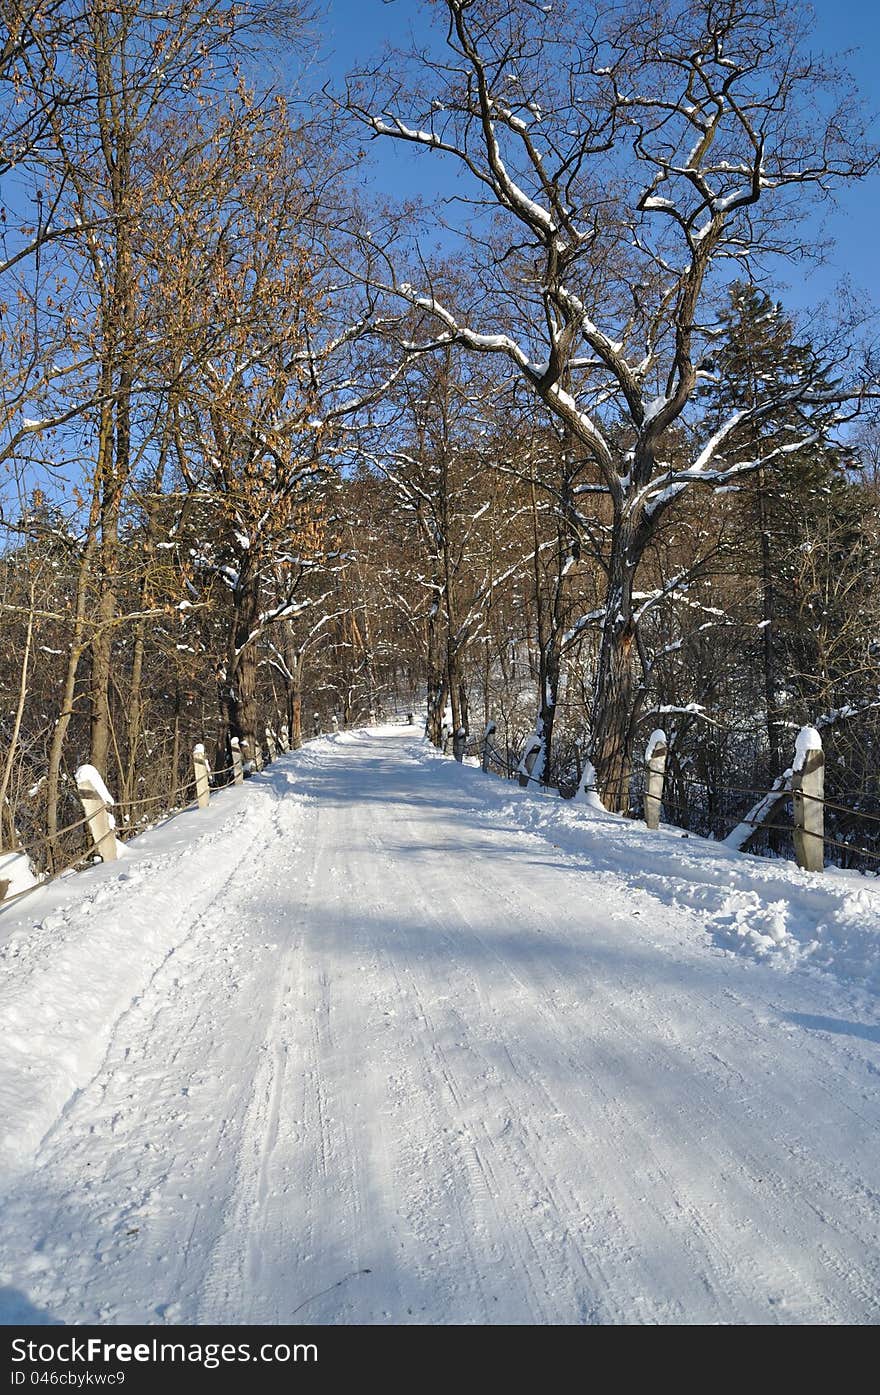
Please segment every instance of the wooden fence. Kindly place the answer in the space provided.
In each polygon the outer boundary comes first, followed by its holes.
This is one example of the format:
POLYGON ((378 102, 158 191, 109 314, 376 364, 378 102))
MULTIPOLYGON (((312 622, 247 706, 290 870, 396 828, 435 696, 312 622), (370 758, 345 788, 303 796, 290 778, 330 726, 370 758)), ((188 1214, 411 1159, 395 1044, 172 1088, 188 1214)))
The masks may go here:
MULTIPOLYGON (((768 791, 733 790, 741 796, 758 795, 757 800, 721 842, 726 847, 745 852, 758 834, 774 831, 792 835, 796 861, 802 869, 816 872, 824 869, 826 846, 880 862, 880 852, 829 836, 825 826, 826 808, 880 825, 880 818, 826 798, 824 788, 824 756, 820 734, 813 728, 804 728, 798 736, 792 767, 779 776, 768 791), (775 822, 790 803, 792 811, 791 825, 775 822)), ((77 770, 75 779, 84 817, 56 832, 55 843, 68 833, 87 827, 92 850, 12 896, 3 896, 11 882, 0 880, 0 910, 43 887, 65 873, 82 869, 86 858, 114 861, 121 847, 113 813, 116 804, 95 768, 85 765, 77 770)), ((127 810, 162 804, 154 816, 165 819, 192 807, 208 809, 212 795, 226 783, 241 784, 247 776, 263 768, 263 753, 259 748, 251 752, 246 741, 230 739, 231 763, 219 771, 211 771, 203 743, 195 744, 192 754, 192 777, 169 798, 163 796, 126 803, 127 810)), ((645 777, 642 818, 649 829, 659 830, 662 812, 675 813, 678 807, 667 799, 665 789, 669 744, 665 732, 659 729, 651 733, 640 768, 645 777)), ((467 740, 460 730, 451 741, 454 757, 461 762, 467 754, 478 755, 483 772, 515 778, 527 786, 534 777, 522 775, 520 763, 499 751, 495 743, 496 724, 489 721, 479 741, 467 740)), ((281 723, 278 728, 266 727, 267 764, 290 749, 287 726, 281 723)), ((322 735, 316 713, 313 737, 322 735)), ((332 718, 332 730, 339 730, 339 720, 332 718)), ((11 854, 25 856, 24 849, 13 849, 11 854)), ((413 724, 411 712, 406 719, 413 724)))
MULTIPOLYGON (((750 806, 720 841, 723 846, 746 852, 761 834, 791 835, 796 863, 805 871, 820 871, 824 868, 826 847, 845 853, 850 860, 865 859, 880 865, 880 851, 832 835, 826 827, 825 811, 830 809, 856 826, 861 823, 880 826, 880 816, 825 797, 825 761, 820 733, 812 727, 802 728, 795 745, 792 767, 779 776, 768 791, 729 787, 723 792, 741 799, 752 797, 750 806), (778 822, 791 806, 791 823, 778 822)), ((663 811, 674 825, 676 813, 687 814, 687 807, 674 803, 666 795, 667 763, 670 747, 665 731, 657 730, 650 735, 642 762, 636 762, 636 771, 643 778, 642 817, 648 829, 659 829, 663 811)), ((480 740, 469 742, 466 753, 478 757, 484 772, 530 784, 532 777, 522 775, 519 760, 499 750, 495 742, 496 724, 489 721, 480 740)), ((703 781, 691 784, 705 789, 703 781)))
MULTIPOLYGON (((247 741, 230 738, 230 764, 218 770, 211 770, 203 743, 196 743, 192 753, 192 778, 168 794, 137 801, 126 801, 125 810, 154 809, 154 819, 169 818, 192 808, 207 809, 213 796, 227 784, 237 785, 275 759, 278 754, 291 751, 287 723, 280 723, 277 727, 267 726, 264 737, 269 760, 265 762, 259 745, 252 753, 247 741)), ((144 829, 117 828, 113 812, 117 805, 98 772, 91 765, 81 765, 74 778, 83 812, 82 818, 57 830, 51 840, 44 834, 43 841, 56 849, 65 835, 87 829, 90 847, 84 853, 37 880, 35 884, 11 895, 4 894, 13 881, 0 879, 0 910, 5 910, 15 902, 48 885, 65 873, 82 870, 97 858, 104 862, 117 860, 121 846, 120 835, 125 832, 133 834, 144 829)), ((21 848, 0 850, 0 856, 27 856, 26 849, 21 848)), ((322 735, 319 717, 315 714, 312 740, 322 735)), ((339 730, 339 720, 333 717, 332 730, 339 730)))

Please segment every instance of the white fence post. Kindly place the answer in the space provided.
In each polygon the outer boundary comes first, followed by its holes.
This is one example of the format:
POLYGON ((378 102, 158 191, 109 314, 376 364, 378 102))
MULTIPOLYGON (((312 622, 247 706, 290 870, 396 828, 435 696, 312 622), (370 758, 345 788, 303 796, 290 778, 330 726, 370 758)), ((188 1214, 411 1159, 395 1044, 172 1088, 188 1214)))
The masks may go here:
POLYGON ((486 725, 482 740, 482 745, 481 768, 484 773, 488 773, 489 769, 490 751, 490 738, 496 733, 496 723, 490 720, 486 725))
POLYGON ((261 767, 261 762, 259 756, 259 743, 257 743, 257 747, 252 755, 251 744, 246 738, 242 738, 239 743, 241 752, 244 774, 249 775, 259 771, 261 767))
POLYGON ((193 761, 198 805, 200 809, 208 807, 210 799, 210 771, 203 743, 198 743, 193 749, 193 761))
POLYGON ((824 867, 824 757, 820 734, 814 727, 803 727, 798 736, 791 780, 794 820, 794 847, 798 866, 805 871, 822 871, 824 867))
POLYGON ((242 753, 240 743, 238 738, 232 737, 230 743, 232 755, 233 773, 233 783, 238 784, 243 783, 244 775, 242 753))
POLYGON ((539 757, 544 753, 544 761, 546 765, 546 756, 543 739, 537 732, 533 731, 530 736, 516 771, 519 785, 526 789, 533 778, 533 772, 539 757))
POLYGON ((82 765, 74 774, 80 798, 88 823, 95 849, 104 862, 116 860, 118 855, 114 821, 110 812, 114 802, 97 770, 92 765, 82 765))
POLYGON ((286 753, 290 751, 289 738, 289 730, 286 722, 281 726, 280 737, 280 743, 282 752, 286 753))
POLYGON ((339 721, 338 717, 334 714, 331 719, 331 723, 333 732, 335 733, 339 731, 339 721))
POLYGON ((645 758, 648 771, 647 789, 644 798, 644 817, 646 825, 649 829, 655 830, 659 828, 665 776, 665 771, 668 748, 667 738, 664 730, 656 729, 650 736, 646 747, 645 758))

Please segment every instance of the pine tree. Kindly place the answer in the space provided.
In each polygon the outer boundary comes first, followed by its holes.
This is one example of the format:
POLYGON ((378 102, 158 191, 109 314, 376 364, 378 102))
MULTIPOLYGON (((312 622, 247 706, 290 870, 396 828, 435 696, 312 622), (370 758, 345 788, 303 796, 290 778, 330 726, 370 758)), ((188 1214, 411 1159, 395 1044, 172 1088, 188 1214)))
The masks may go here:
MULTIPOLYGON (((702 392, 719 421, 738 410, 752 411, 764 400, 786 403, 750 426, 738 443, 738 458, 761 461, 736 491, 734 509, 740 529, 742 573, 755 582, 760 638, 759 653, 744 656, 757 664, 762 680, 762 701, 770 768, 775 771, 785 763, 787 727, 804 716, 795 710, 806 696, 804 678, 816 666, 815 636, 804 622, 804 597, 801 587, 803 549, 810 546, 818 517, 833 499, 844 515, 850 506, 850 487, 843 464, 844 452, 833 434, 836 413, 815 388, 827 378, 812 346, 796 341, 794 326, 780 304, 751 284, 733 283, 720 323, 723 332, 709 387, 702 392), (798 391, 805 382, 812 386, 806 395, 798 391)), ((830 553, 823 566, 833 568, 836 559, 830 553)))

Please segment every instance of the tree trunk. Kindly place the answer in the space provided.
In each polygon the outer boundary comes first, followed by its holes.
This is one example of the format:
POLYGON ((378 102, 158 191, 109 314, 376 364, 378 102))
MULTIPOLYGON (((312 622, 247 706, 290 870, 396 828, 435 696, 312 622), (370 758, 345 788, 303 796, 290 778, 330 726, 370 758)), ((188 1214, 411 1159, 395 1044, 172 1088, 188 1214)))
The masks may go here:
POLYGON ((766 488, 765 470, 762 464, 757 475, 757 519, 760 539, 762 618, 762 652, 767 734, 772 776, 776 775, 782 769, 782 730, 777 695, 778 690, 774 646, 774 625, 775 613, 772 567, 769 509, 766 488))
POLYGON ((456 647, 451 643, 447 643, 447 665, 446 676, 447 698, 451 710, 452 730, 453 734, 457 733, 464 725, 464 715, 462 710, 461 697, 462 688, 458 666, 458 653, 456 647))
POLYGON ((287 709, 288 727, 290 745, 293 750, 301 748, 302 742, 302 716, 303 692, 304 653, 298 652, 290 669, 292 677, 288 685, 287 709))
POLYGON ((116 613, 115 585, 117 568, 119 506, 114 453, 112 408, 102 409, 97 465, 98 488, 100 500, 100 541, 98 551, 98 581, 100 593, 97 605, 96 626, 90 647, 91 671, 89 694, 90 700, 90 762, 107 782, 111 779, 108 765, 111 741, 110 686, 113 637, 113 623, 116 613))
POLYGON ((299 688, 294 691, 290 708, 289 737, 291 750, 298 750, 302 745, 302 690, 299 688))
POLYGON ((256 756, 258 743, 257 680, 257 642, 251 638, 258 626, 261 598, 261 589, 258 569, 249 557, 242 561, 238 582, 233 593, 233 606, 227 655, 227 664, 223 688, 229 736, 237 737, 240 742, 247 741, 252 756, 256 756))
POLYGON ((536 736, 541 742, 540 764, 541 768, 539 779, 541 784, 547 786, 551 781, 551 766, 550 762, 554 724, 557 708, 560 674, 559 634, 553 629, 541 651, 540 682, 540 705, 536 725, 536 736))
MULTIPOLYGON (((461 730, 467 731, 467 711, 461 700, 464 689, 459 669, 460 651, 460 643, 457 633, 458 628, 453 593, 453 576, 448 539, 444 534, 443 556, 445 584, 443 589, 446 615, 446 679, 447 699, 451 707, 453 735, 461 730)), ((443 709, 440 715, 442 723, 443 709)))
POLYGON ((169 798, 173 801, 178 788, 178 783, 180 771, 180 741, 181 691, 179 677, 175 677, 174 720, 172 750, 170 769, 170 779, 169 798))
POLYGON ((634 649, 635 633, 632 600, 633 584, 640 550, 636 546, 635 531, 631 522, 618 515, 613 521, 607 597, 603 625, 592 724, 592 757, 603 802, 611 811, 622 812, 628 808, 631 771, 631 736, 635 713, 634 649))
MULTIPOLYGON (((137 749, 141 734, 143 711, 143 672, 147 627, 146 613, 153 603, 153 566, 155 558, 157 516, 168 449, 168 434, 167 429, 161 446, 157 468, 154 475, 152 496, 148 504, 142 562, 143 571, 139 592, 139 607, 141 614, 135 627, 129 695, 126 741, 126 767, 121 796, 122 802, 134 800, 137 775, 137 749)), ((179 701, 175 709, 175 733, 179 728, 179 701)), ((177 788, 178 769, 175 761, 173 790, 177 788)), ((179 682, 176 693, 179 698, 179 682)))
POLYGON ((440 618, 439 597, 442 585, 439 575, 434 575, 433 590, 436 599, 427 620, 427 709, 426 736, 438 750, 442 745, 442 724, 446 701, 446 689, 445 666, 441 653, 440 618))
POLYGON ((13 812, 11 807, 7 808, 7 795, 14 768, 28 688, 28 677, 34 630, 34 613, 35 607, 34 584, 32 580, 29 587, 29 609, 25 644, 20 669, 18 696, 6 761, 0 779, 0 848, 5 847, 2 824, 3 815, 7 817, 13 840, 5 845, 13 849, 18 846, 13 812))
MULTIPOLYGON (((114 64, 120 55, 107 25, 108 15, 102 11, 92 13, 98 121, 113 216, 114 261, 112 283, 102 309, 101 348, 106 378, 115 389, 113 405, 102 410, 99 476, 101 486, 100 543, 100 594, 97 611, 97 626, 91 645, 90 761, 106 780, 110 778, 109 761, 112 738, 111 674, 119 558, 119 523, 122 494, 131 472, 131 405, 134 382, 135 313, 134 280, 130 217, 132 192, 130 106, 123 79, 121 92, 114 64)), ((117 788, 126 775, 119 762, 117 788)))
POLYGON ((59 710, 52 733, 47 764, 47 802, 46 821, 48 870, 56 870, 60 862, 59 849, 57 844, 59 791, 62 758, 66 736, 74 710, 77 674, 81 660, 88 646, 86 636, 86 617, 92 568, 97 541, 97 526, 100 492, 96 483, 92 496, 87 533, 77 572, 73 627, 59 710))
MULTIPOLYGON (((546 786, 551 780, 551 758, 553 730, 557 707, 561 670, 562 642, 565 608, 565 580, 571 564, 577 554, 574 540, 566 536, 561 527, 557 528, 557 567, 549 606, 544 603, 544 579, 541 572, 540 555, 540 539, 535 491, 532 485, 531 494, 534 554, 533 559, 536 615, 539 647, 538 658, 538 711, 535 723, 532 752, 525 752, 525 767, 528 775, 546 786)), ((566 486, 563 490, 563 506, 569 496, 566 486)))

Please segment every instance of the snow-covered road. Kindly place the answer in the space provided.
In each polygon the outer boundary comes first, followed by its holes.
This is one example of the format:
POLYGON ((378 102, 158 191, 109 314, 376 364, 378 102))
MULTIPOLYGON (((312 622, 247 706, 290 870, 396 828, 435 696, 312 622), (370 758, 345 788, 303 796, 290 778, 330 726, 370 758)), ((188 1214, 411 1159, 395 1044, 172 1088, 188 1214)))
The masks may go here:
POLYGON ((411 729, 386 727, 314 743, 253 781, 137 840, 122 863, 59 884, 0 917, 3 1159, 0 1313, 6 1321, 407 1323, 876 1322, 880 1319, 880 1018, 871 986, 777 955, 764 961, 724 948, 725 909, 751 908, 763 928, 807 916, 877 938, 880 898, 855 878, 826 882, 582 810, 557 817, 558 804, 427 755, 411 729))

